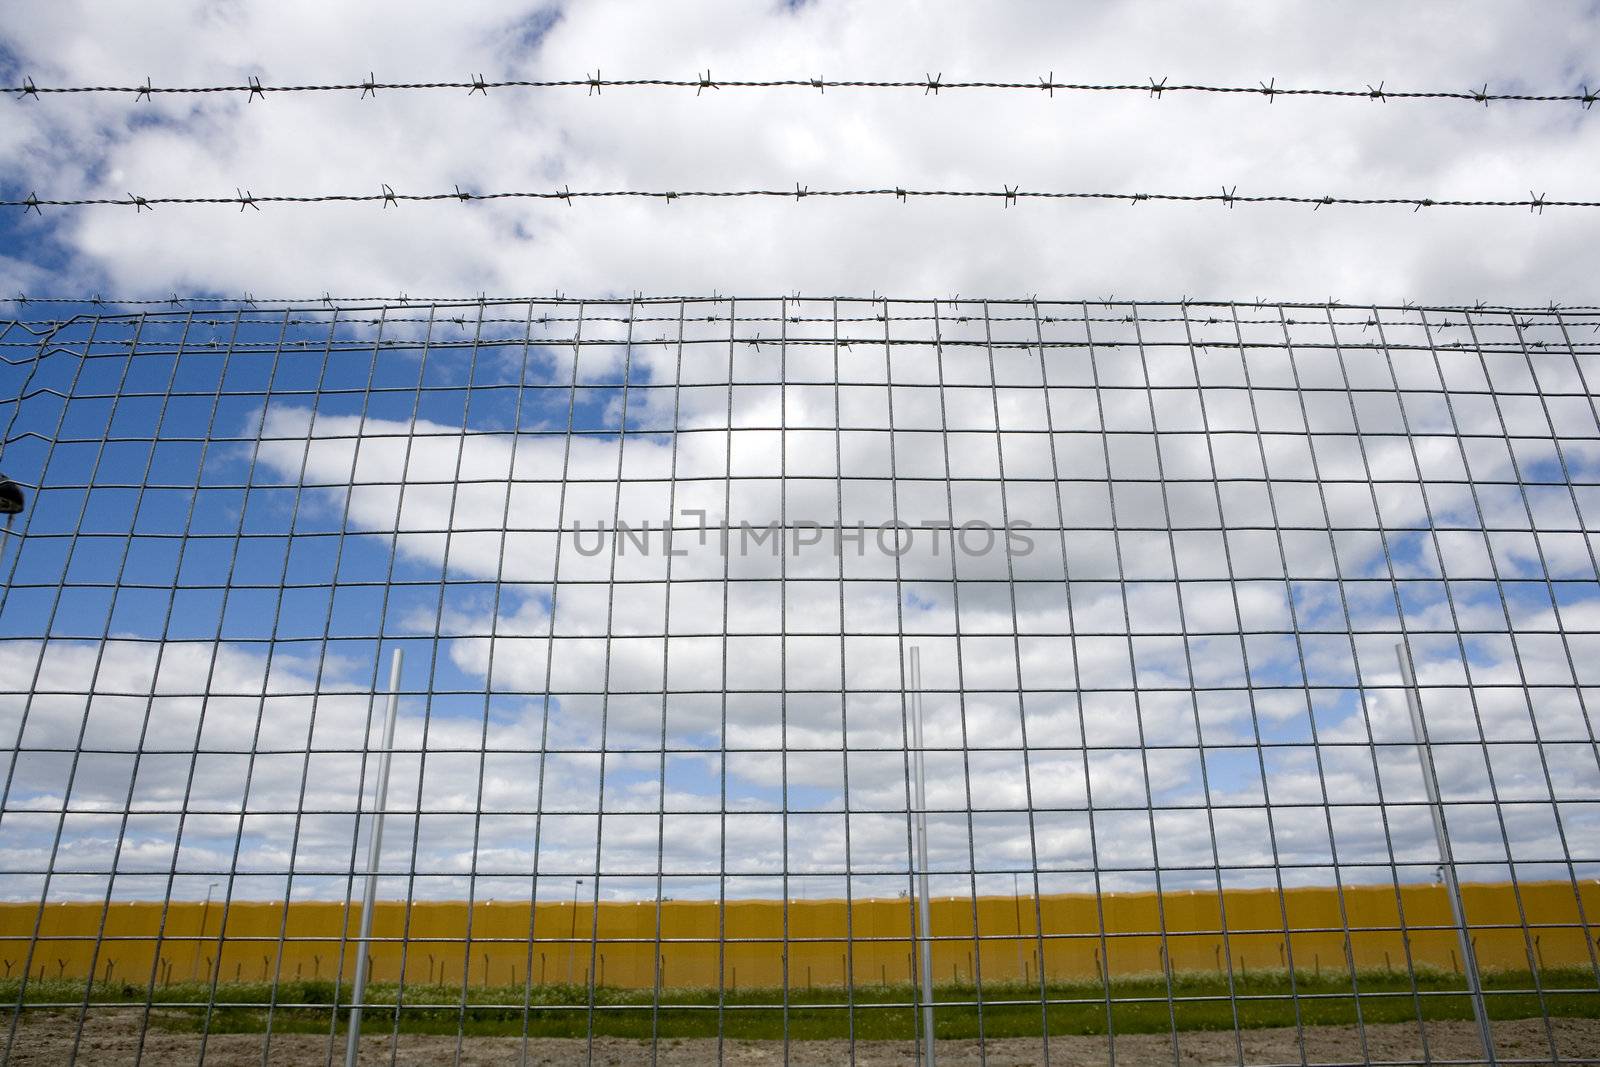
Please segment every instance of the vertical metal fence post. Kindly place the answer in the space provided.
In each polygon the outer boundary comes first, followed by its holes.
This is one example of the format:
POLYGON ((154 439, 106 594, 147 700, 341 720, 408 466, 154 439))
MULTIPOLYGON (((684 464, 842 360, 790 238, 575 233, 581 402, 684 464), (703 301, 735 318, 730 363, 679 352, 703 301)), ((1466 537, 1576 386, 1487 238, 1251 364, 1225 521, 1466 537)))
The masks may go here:
POLYGON ((920 990, 923 1042, 923 1062, 930 1067, 935 1065, 933 976, 931 950, 931 929, 928 873, 929 867, 926 816, 927 809, 925 788, 922 689, 920 669, 920 648, 910 648, 911 700, 915 814, 915 860, 920 968, 920 990))
POLYGON ((1437 784, 1437 777, 1411 658, 1405 643, 1398 643, 1395 647, 1406 695, 1410 718, 1440 858, 1440 867, 1449 899, 1460 948, 1466 982, 1486 1061, 1491 1064, 1497 1061, 1481 987, 1475 954, 1466 922, 1465 911, 1437 784))
POLYGON ((393 653, 386 717, 380 754, 372 830, 370 837, 367 873, 357 949, 356 971, 353 985, 347 1040, 346 1067, 357 1067, 362 1008, 368 975, 368 953, 375 903, 387 793, 395 731, 403 651, 397 648, 393 653))

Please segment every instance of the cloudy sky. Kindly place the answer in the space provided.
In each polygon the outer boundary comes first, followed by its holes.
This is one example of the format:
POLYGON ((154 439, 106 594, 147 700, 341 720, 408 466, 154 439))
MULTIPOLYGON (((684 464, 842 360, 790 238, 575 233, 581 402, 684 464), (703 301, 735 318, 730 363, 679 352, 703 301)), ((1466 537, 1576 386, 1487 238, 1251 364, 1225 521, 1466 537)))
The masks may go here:
MULTIPOLYGON (((279 95, 249 104, 244 93, 134 101, 130 95, 7 98, 0 106, 0 186, 10 198, 91 196, 363 193, 468 190, 919 187, 1197 193, 1257 193, 1591 199, 1600 113, 1565 104, 1278 99, 1251 96, 885 91, 610 89, 597 96, 572 90, 279 95)), ((682 293, 1104 296, 1533 302, 1591 302, 1600 211, 1446 210, 1149 204, 811 201, 531 202, 329 205, 240 212, 230 208, 98 209, 0 217, 0 292, 268 294, 682 293)), ((15 3, 0 35, 0 73, 7 84, 142 85, 269 84, 522 78, 642 77, 968 79, 1195 83, 1385 89, 1569 93, 1600 84, 1600 20, 1592 3, 1502 4, 1122 3, 1097 5, 819 2, 581 3, 250 3, 191 0, 139 6, 43 1, 15 3)))
MULTIPOLYGON (((40 349, 33 326, 6 327, 8 394, 6 472, 40 491, 6 553, 5 694, 0 736, 14 738, 0 838, 6 896, 102 896, 115 863, 119 896, 284 895, 343 896, 354 856, 363 742, 392 647, 408 654, 390 832, 385 895, 512 897, 600 869, 604 896, 691 895, 825 894, 886 895, 906 887, 905 646, 923 649, 937 892, 1009 892, 1012 872, 1044 868, 1040 890, 1174 887, 1299 883, 1429 877, 1436 855, 1392 646, 1410 634, 1466 877, 1592 877, 1600 781, 1589 700, 1600 601, 1589 537, 1600 444, 1592 393, 1595 319, 1416 313, 1401 300, 1592 303, 1595 230, 1588 213, 1197 205, 806 200, 270 206, 59 209, 0 217, 0 290, 58 294, 844 293, 941 298, 941 305, 775 301, 586 305, 546 305, 158 315, 73 323, 40 349), (832 550, 834 527, 892 522, 1032 523, 1031 550, 961 552, 948 533, 904 552, 832 550), (827 535, 784 556, 696 542, 670 560, 659 552, 661 522, 693 509, 731 524, 817 524, 827 535), (1206 312, 1113 302, 1184 295, 1381 302, 1387 310, 1206 312), (655 524, 655 555, 586 554, 571 525, 655 524), (1034 294, 1054 305, 991 305, 972 297, 1034 294)), ((635 90, 579 90, 183 97, 53 96, 0 103, 0 182, 8 197, 450 190, 895 186, 1422 196, 1588 198, 1595 118, 1576 105, 979 93, 635 90)), ((9 21, 0 72, 45 84, 185 84, 489 77, 918 77, 1196 82, 1573 92, 1600 24, 1587 4, 1532 20, 1510 7, 1119 5, 1063 16, 1058 5, 585 5, 578 7, 197 4, 150 11, 53 4, 9 21)))
POLYGON ((1589 695, 1596 649, 1594 557, 1586 533, 1600 458, 1593 400, 1594 345, 1566 342, 1593 314, 1530 322, 1501 313, 1239 310, 1067 305, 921 304, 787 300, 401 308, 339 326, 331 311, 173 312, 78 321, 56 332, 12 425, 7 470, 40 489, 6 558, 6 732, 19 739, 2 822, 11 893, 64 896, 103 893, 113 865, 121 896, 198 895, 219 879, 242 899, 296 895, 340 896, 356 847, 363 746, 390 649, 407 650, 387 866, 391 894, 520 896, 537 866, 543 893, 598 868, 606 896, 696 894, 802 894, 892 894, 907 870, 906 647, 922 650, 938 892, 1003 892, 1011 872, 1042 869, 1041 890, 1177 887, 1429 878, 1436 854, 1393 647, 1404 635, 1416 659, 1456 848, 1470 878, 1561 878, 1592 870, 1597 771, 1589 695), (781 555, 748 531, 786 528, 781 555), (622 524, 656 531, 644 546, 615 535, 622 524), (670 517, 680 533, 669 558, 660 531, 670 517))

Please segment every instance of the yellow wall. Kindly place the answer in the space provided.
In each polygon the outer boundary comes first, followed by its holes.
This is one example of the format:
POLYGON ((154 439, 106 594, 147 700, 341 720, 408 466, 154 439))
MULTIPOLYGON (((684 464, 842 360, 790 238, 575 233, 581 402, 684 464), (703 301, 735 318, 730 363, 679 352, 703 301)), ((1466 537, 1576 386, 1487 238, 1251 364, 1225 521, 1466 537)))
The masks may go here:
MULTIPOLYGON (((1092 894, 1040 897, 1041 942, 1033 897, 940 898, 932 901, 936 982, 969 981, 981 963, 984 981, 1037 980, 1040 955, 1052 980, 1160 972, 1163 927, 1176 971, 1283 969, 1289 961, 1305 972, 1346 970, 1345 927, 1358 969, 1406 968, 1406 948, 1393 886, 1345 888, 1325 888, 1229 891, 1226 895, 1226 937, 1217 893, 1108 894, 1100 898, 1106 936, 1092 894)), ((158 983, 210 978, 222 934, 219 981, 351 977, 360 907, 323 903, 233 902, 225 911, 219 903, 48 904, 0 904, 0 962, 6 975, 20 975, 38 920, 40 926, 29 972, 35 977, 82 977, 93 961, 97 977, 147 983, 159 945, 158 983)), ((723 981, 732 988, 782 985, 786 955, 790 986, 841 985, 849 966, 857 983, 904 983, 912 978, 911 905, 903 899, 799 901, 696 901, 601 903, 593 955, 597 980, 611 986, 650 988, 659 914, 664 987, 716 987, 721 943, 723 981)), ((461 982, 465 965, 471 985, 517 985, 529 978, 529 909, 525 903, 482 903, 472 906, 468 959, 468 909, 464 902, 420 902, 407 906, 391 901, 377 904, 373 934, 372 956, 374 981, 395 982, 404 970, 407 983, 461 982)), ((1464 886, 1467 913, 1483 968, 1527 970, 1530 952, 1541 967, 1588 966, 1600 922, 1600 883, 1581 885, 1584 927, 1570 882, 1520 884, 1522 912, 1532 924, 1566 924, 1528 931, 1521 926, 1516 892, 1508 883, 1464 886)), ((590 904, 540 903, 535 914, 531 960, 533 983, 588 982, 596 914, 590 904)), ((1450 923, 1448 900, 1439 885, 1412 885, 1400 892, 1414 965, 1449 971, 1459 966, 1454 931, 1414 929, 1450 923)))

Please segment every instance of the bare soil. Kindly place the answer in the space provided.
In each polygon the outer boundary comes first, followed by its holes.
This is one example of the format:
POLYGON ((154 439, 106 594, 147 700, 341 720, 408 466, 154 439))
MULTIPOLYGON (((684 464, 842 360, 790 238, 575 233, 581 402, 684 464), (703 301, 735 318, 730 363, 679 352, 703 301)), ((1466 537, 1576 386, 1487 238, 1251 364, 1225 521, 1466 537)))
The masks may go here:
MULTIPOLYGON (((214 1034, 203 1042, 198 1034, 149 1029, 140 1055, 141 1011, 99 1010, 88 1013, 79 1039, 77 1012, 31 1011, 20 1021, 8 1062, 19 1066, 71 1063, 76 1038, 78 1062, 97 1065, 133 1064, 137 1058, 156 1067, 201 1062, 219 1067, 254 1067, 263 1063, 263 1034, 214 1034)), ((1341 1027, 1307 1027, 1303 1034, 1307 1063, 1424 1060, 1423 1036, 1416 1023, 1341 1027)), ((1552 1063, 1552 1043, 1560 1060, 1600 1059, 1600 1020, 1577 1019, 1497 1021, 1493 1027, 1498 1056, 1530 1063, 1552 1063)), ((1191 1031, 1178 1034, 1178 1063, 1186 1065, 1300 1063, 1298 1035, 1293 1028, 1213 1032, 1191 1031)), ((469 1037, 461 1042, 459 1063, 472 1067, 525 1064, 547 1067, 585 1063, 589 1047, 582 1039, 532 1039, 524 1061, 519 1038, 469 1037)), ((940 1041, 937 1058, 945 1067, 967 1067, 985 1062, 993 1067, 1031 1067, 1044 1062, 1040 1040, 1010 1037, 988 1041, 980 1051, 978 1041, 940 1041)), ((267 1063, 291 1065, 343 1061, 343 1034, 331 1045, 327 1035, 281 1034, 272 1036, 267 1063)), ((1438 1060, 1474 1060, 1482 1058, 1475 1027, 1469 1022, 1442 1021, 1426 1023, 1427 1057, 1438 1060)), ((1088 1067, 1109 1061, 1110 1045, 1106 1037, 1062 1035, 1049 1040, 1049 1063, 1063 1067, 1088 1067)), ((1173 1063, 1173 1038, 1168 1034, 1119 1035, 1114 1042, 1118 1062, 1130 1065, 1173 1063)), ((403 1035, 394 1062, 405 1065, 430 1065, 455 1061, 457 1040, 449 1036, 403 1035)), ((740 1067, 761 1067, 785 1063, 785 1046, 777 1041, 726 1041, 722 1048, 722 1062, 740 1067)), ((697 1067, 718 1062, 717 1041, 706 1039, 664 1039, 657 1051, 657 1063, 697 1067)), ((845 1041, 794 1041, 788 1047, 787 1063, 804 1067, 852 1063, 851 1046, 845 1041)), ((650 1062, 649 1042, 607 1037, 594 1039, 592 1065, 614 1067, 650 1062)), ((867 1067, 913 1064, 915 1050, 910 1042, 857 1042, 852 1062, 867 1067)), ((374 1067, 392 1062, 389 1036, 364 1038, 360 1063, 374 1067)))

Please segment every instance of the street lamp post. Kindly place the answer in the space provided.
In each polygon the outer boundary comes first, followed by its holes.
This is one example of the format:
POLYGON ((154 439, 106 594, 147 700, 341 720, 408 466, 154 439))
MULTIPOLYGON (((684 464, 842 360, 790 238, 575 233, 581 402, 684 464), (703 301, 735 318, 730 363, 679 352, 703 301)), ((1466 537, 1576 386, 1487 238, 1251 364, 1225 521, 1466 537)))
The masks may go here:
POLYGON ((208 922, 209 906, 212 899, 212 894, 218 883, 212 882, 208 886, 203 906, 199 933, 196 937, 193 946, 191 965, 191 981, 196 980, 198 976, 198 961, 201 943, 204 939, 208 922))
POLYGON ((1013 872, 1013 893, 1016 939, 1016 951, 1018 963, 1018 969, 1023 981, 1027 981, 1024 963, 1024 958, 1021 929, 1019 878, 1018 872, 1013 872))
POLYGON ((568 945, 569 963, 568 984, 573 985, 575 974, 574 969, 577 949, 576 942, 576 923, 579 891, 585 882, 581 878, 575 880, 574 884, 568 945))

